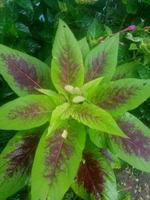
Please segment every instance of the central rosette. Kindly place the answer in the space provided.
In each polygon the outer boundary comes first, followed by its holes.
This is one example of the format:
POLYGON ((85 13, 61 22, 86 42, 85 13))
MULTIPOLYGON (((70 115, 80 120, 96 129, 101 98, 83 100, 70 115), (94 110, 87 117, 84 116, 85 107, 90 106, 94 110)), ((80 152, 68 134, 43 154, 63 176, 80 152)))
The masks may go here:
POLYGON ((72 100, 70 101, 76 104, 81 103, 85 101, 85 97, 83 96, 82 92, 79 87, 74 87, 71 85, 66 85, 64 88, 67 92, 69 95, 68 95, 70 100, 72 100))

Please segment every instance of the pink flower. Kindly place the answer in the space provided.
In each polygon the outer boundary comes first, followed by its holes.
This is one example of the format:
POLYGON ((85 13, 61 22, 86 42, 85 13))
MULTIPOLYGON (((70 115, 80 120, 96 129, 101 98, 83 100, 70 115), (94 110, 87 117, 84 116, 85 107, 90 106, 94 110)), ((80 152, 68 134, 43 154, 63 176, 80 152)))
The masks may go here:
POLYGON ((136 28, 136 26, 135 25, 131 25, 129 26, 128 26, 126 30, 135 30, 136 28))
POLYGON ((119 32, 122 32, 131 31, 136 29, 136 26, 135 25, 131 25, 121 31, 119 32))

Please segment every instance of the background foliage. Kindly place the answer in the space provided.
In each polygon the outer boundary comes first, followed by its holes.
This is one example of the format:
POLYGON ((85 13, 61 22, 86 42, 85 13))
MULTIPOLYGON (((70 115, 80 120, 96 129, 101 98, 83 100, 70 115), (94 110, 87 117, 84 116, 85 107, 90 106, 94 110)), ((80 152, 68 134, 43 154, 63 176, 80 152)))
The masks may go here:
MULTIPOLYGON (((111 33, 120 31, 132 24, 136 25, 136 30, 130 32, 126 32, 122 34, 121 38, 118 63, 129 62, 135 59, 141 63, 139 67, 136 68, 136 73, 137 77, 146 79, 150 78, 150 61, 147 55, 150 55, 150 29, 149 25, 150 17, 149 13, 150 5, 150 0, 98 0, 92 3, 94 1, 78 0, 79 1, 71 0, 4 0, 0 0, 0 43, 4 44, 10 47, 20 50, 36 57, 50 64, 51 56, 50 54, 59 17, 62 18, 69 25, 76 36, 79 39, 86 35, 92 46, 93 45, 111 33)), ((134 114, 149 126, 150 126, 150 100, 148 100, 132 113, 134 114)), ((4 80, 0 76, 0 105, 16 97, 4 80)), ((14 134, 14 132, 7 132, 1 131, 0 138, 0 152, 7 142, 14 134)), ((14 197, 10 198, 9 200, 17 199, 18 200, 27 198, 28 187, 14 197)), ((74 200, 78 198, 71 191, 65 196, 64 200, 74 199, 74 200)))

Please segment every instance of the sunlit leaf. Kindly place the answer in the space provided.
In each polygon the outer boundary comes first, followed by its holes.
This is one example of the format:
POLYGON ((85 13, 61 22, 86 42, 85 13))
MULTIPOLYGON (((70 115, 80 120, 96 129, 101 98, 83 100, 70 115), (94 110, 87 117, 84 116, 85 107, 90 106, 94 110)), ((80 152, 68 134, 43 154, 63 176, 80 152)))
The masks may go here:
POLYGON ((53 112, 52 113, 52 114, 51 118, 50 123, 52 127, 53 125, 58 123, 62 123, 63 120, 65 120, 70 117, 70 104, 68 103, 64 103, 64 104, 57 106, 53 112))
POLYGON ((102 109, 92 104, 88 103, 82 103, 84 104, 72 105, 71 110, 71 116, 78 121, 91 128, 94 129, 105 132, 109 134, 116 135, 124 136, 124 134, 121 130, 117 125, 115 121, 109 113, 102 109))
POLYGON ((89 52, 86 58, 85 63, 86 69, 86 73, 85 80, 87 81, 92 80, 98 77, 103 76, 107 76, 111 78, 113 75, 115 71, 115 68, 117 64, 118 49, 119 41, 119 36, 120 35, 116 34, 115 35, 107 39, 101 43, 99 44, 89 52))
POLYGON ((52 90, 42 89, 38 89, 39 92, 46 95, 50 97, 50 98, 54 103, 56 106, 61 104, 62 103, 66 102, 65 101, 65 98, 61 95, 52 90))
POLYGON ((54 43, 52 54, 53 57, 52 62, 51 74, 53 83, 58 91, 62 93, 64 93, 64 87, 67 85, 77 86, 81 86, 83 84, 84 76, 84 72, 82 56, 80 48, 77 41, 68 26, 61 20, 60 20, 54 43))
POLYGON ((93 99, 93 97, 97 91, 100 85, 103 80, 103 77, 99 77, 101 78, 97 78, 86 83, 81 87, 81 90, 86 98, 90 100, 92 97, 93 99))
POLYGON ((29 182, 29 178, 31 170, 33 160, 37 144, 38 144, 39 138, 39 133, 37 129, 36 131, 31 132, 33 131, 20 132, 15 135, 8 143, 0 155, 0 198, 1 200, 5 200, 10 196, 14 194, 22 188, 29 182))
POLYGON ((27 95, 29 93, 37 93, 36 89, 43 88, 49 88, 50 86, 50 72, 48 66, 44 63, 37 59, 19 51, 12 49, 2 45, 0 45, 0 73, 15 93, 21 96, 27 95))
POLYGON ((88 145, 88 149, 84 152, 82 161, 81 161, 79 170, 78 171, 77 179, 74 185, 72 186, 75 192, 84 199, 87 200, 91 200, 89 199, 96 200, 104 199, 107 200, 117 200, 118 198, 116 183, 115 176, 112 169, 111 168, 105 157, 100 153, 99 149, 92 145, 91 148, 88 145))
POLYGON ((54 104, 47 96, 41 95, 27 95, 29 96, 21 97, 6 104, 0 107, 0 129, 9 130, 25 130, 40 126, 50 120, 50 117, 55 105, 54 104))
POLYGON ((51 134, 47 136, 47 130, 41 140, 36 154, 32 172, 32 182, 31 195, 33 200, 41 199, 44 200, 52 200, 50 199, 60 200, 68 189, 73 181, 73 180, 76 175, 82 156, 82 151, 84 147, 85 139, 85 131, 82 125, 80 125, 75 122, 71 122, 70 124, 65 124, 60 126, 51 132, 51 134), (42 182, 42 187, 40 186, 42 182))
POLYGON ((108 111, 114 116, 122 114, 126 112, 135 108, 145 101, 150 95, 150 81, 148 80, 129 78, 131 79, 123 79, 112 82, 110 84, 106 83, 106 84, 100 86, 95 93, 95 94, 91 100, 92 102, 108 111))
POLYGON ((118 124, 120 127, 125 133, 129 138, 112 137, 110 141, 111 150, 120 158, 132 165, 134 167, 143 171, 145 171, 150 172, 150 129, 143 124, 142 122, 132 115, 128 113, 127 113, 121 117, 118 121, 118 124))

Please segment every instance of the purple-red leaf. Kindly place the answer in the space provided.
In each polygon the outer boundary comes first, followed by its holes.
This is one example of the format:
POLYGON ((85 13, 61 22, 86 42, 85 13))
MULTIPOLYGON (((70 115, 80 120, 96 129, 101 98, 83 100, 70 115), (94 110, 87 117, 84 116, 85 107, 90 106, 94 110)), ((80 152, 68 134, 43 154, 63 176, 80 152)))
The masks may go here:
POLYGON ((34 156, 38 143, 40 136, 40 132, 42 131, 36 130, 32 130, 34 131, 19 132, 11 139, 10 140, 0 155, 0 199, 3 200, 7 199, 8 197, 13 195, 14 194, 22 188, 28 183, 33 161, 34 160, 34 156))
POLYGON ((90 100, 95 104, 103 108, 108 111, 114 116, 116 116, 125 113, 126 111, 134 109, 147 99, 150 95, 150 89, 149 91, 150 86, 150 82, 149 80, 145 80, 130 78, 126 79, 123 79, 108 83, 102 83, 94 94, 90 96, 90 100))
POLYGON ((82 161, 81 161, 77 176, 76 182, 74 183, 72 187, 76 193, 84 199, 88 199, 99 200, 104 198, 107 197, 107 200, 117 200, 117 193, 116 182, 114 174, 110 166, 105 157, 100 151, 98 151, 100 150, 90 143, 88 143, 87 146, 87 150, 84 152, 82 161))
POLYGON ((60 19, 58 29, 56 35, 52 53, 53 55, 51 71, 52 81, 56 88, 59 92, 63 93, 65 92, 64 87, 67 85, 78 86, 78 87, 82 85, 84 80, 84 72, 82 56, 81 51, 79 47, 79 45, 73 34, 67 25, 61 20, 60 19))
POLYGON ((0 107, 0 129, 9 130, 25 130, 40 126, 41 125, 45 123, 50 119, 51 113, 55 106, 55 105, 47 96, 43 95, 28 95, 24 97, 20 97, 0 107))
POLYGON ((103 53, 99 55, 94 59, 92 60, 91 67, 87 70, 85 78, 86 78, 86 82, 88 82, 89 81, 97 78, 104 73, 105 67, 107 60, 107 56, 106 52, 101 52, 103 53))
POLYGON ((125 136, 124 134, 118 126, 115 121, 109 113, 102 109, 90 103, 84 102, 85 103, 73 105, 69 108, 71 116, 76 120, 89 127, 109 134, 121 136, 125 136))
POLYGON ((56 176, 56 172, 60 170, 63 170, 62 167, 65 161, 66 160, 70 159, 71 155, 72 156, 74 149, 72 145, 71 146, 71 141, 69 141, 71 137, 71 134, 67 140, 66 139, 62 134, 66 132, 67 135, 67 130, 61 129, 59 129, 55 131, 54 136, 50 139, 46 140, 48 141, 47 146, 46 148, 48 149, 46 157, 46 161, 45 164, 47 169, 45 175, 51 181, 53 181, 53 177, 54 179, 56 176))
POLYGON ((117 62, 118 51, 119 39, 119 34, 115 34, 110 38, 106 39, 106 40, 99 44, 93 49, 89 52, 86 58, 85 62, 86 70, 85 82, 92 80, 101 76, 106 76, 111 78, 113 76, 117 62))
POLYGON ((36 148, 39 140, 39 135, 37 134, 31 134, 24 136, 19 142, 15 144, 15 149, 7 154, 5 157, 6 161, 7 159, 8 165, 6 171, 7 176, 13 176, 14 174, 15 173, 20 170, 21 171, 23 172, 25 169, 25 171, 29 169, 32 165, 33 161, 33 157, 35 153, 36 148))
POLYGON ((42 137, 39 144, 36 154, 32 172, 32 189, 31 194, 33 200, 42 199, 53 199, 58 200, 62 199, 65 193, 69 188, 73 181, 77 173, 80 162, 82 158, 82 152, 84 147, 85 139, 85 132, 84 127, 76 122, 71 120, 72 121, 65 121, 61 124, 56 128, 51 126, 50 132, 46 131, 42 137), (40 186, 42 182, 42 187, 40 186), (58 190, 59 187, 59 192, 58 190))
POLYGON ((87 153, 83 157, 83 161, 81 162, 77 177, 77 181, 79 185, 81 185, 86 189, 88 193, 92 193, 95 197, 98 200, 101 198, 102 190, 103 192, 104 182, 104 172, 99 163, 97 160, 93 159, 92 155, 87 153))
POLYGON ((50 86, 50 80, 49 75, 50 73, 48 68, 46 64, 45 64, 39 60, 26 54, 20 52, 16 50, 11 49, 2 45, 0 45, 0 72, 1 74, 9 85, 19 96, 23 96, 29 93, 37 93, 36 89, 43 88, 49 88, 50 86))
POLYGON ((119 157, 135 167, 141 170, 150 172, 150 131, 142 122, 132 115, 128 113, 127 113, 121 117, 118 121, 119 126, 129 138, 112 137, 111 141, 111 145, 112 149, 117 155, 119 157))

